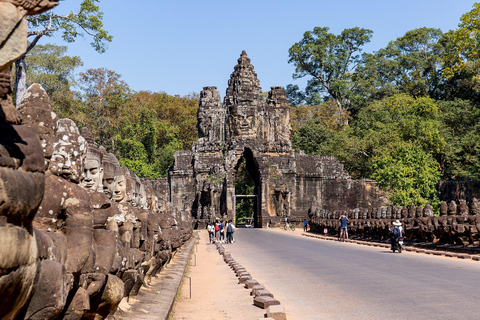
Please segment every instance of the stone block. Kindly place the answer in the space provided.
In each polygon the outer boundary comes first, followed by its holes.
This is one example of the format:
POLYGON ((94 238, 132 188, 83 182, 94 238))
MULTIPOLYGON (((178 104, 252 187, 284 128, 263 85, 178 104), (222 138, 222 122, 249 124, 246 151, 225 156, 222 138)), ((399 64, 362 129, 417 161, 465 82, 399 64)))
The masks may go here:
POLYGON ((250 289, 252 289, 251 294, 252 296, 256 296, 256 292, 259 290, 265 290, 265 287, 263 285, 257 284, 259 285, 255 285, 250 289))
POLYGON ((285 310, 283 306, 279 305, 273 305, 269 307, 268 306, 266 314, 268 318, 271 318, 275 320, 285 320, 287 319, 285 310))
POLYGON ((236 269, 235 271, 238 277, 239 276, 240 276, 241 273, 245 273, 247 272, 245 268, 239 268, 241 269, 236 269))
POLYGON ((239 284, 244 284, 247 280, 251 280, 253 278, 249 275, 245 275, 239 278, 239 284))
POLYGON ((244 267, 237 263, 238 264, 235 264, 232 266, 235 272, 237 272, 238 269, 244 269, 244 267))
POLYGON ((260 296, 268 296, 274 298, 274 295, 270 292, 268 290, 262 289, 264 290, 256 290, 255 297, 260 296))
POLYGON ((276 305, 280 305, 280 302, 277 300, 269 296, 258 296, 254 298, 254 305, 255 305, 261 308, 266 309, 271 306, 276 305))
POLYGON ((251 279, 252 280, 247 280, 245 283, 245 288, 251 289, 254 286, 259 284, 257 280, 251 279))

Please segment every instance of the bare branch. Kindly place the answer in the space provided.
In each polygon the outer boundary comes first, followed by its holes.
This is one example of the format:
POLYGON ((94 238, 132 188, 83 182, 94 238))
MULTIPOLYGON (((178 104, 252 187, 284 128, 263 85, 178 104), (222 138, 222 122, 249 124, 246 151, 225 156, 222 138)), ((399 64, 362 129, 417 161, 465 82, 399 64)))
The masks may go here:
POLYGON ((28 45, 26 52, 22 55, 23 59, 27 53, 32 50, 41 37, 49 33, 49 32, 56 31, 59 29, 57 28, 45 28, 45 29, 41 31, 31 32, 28 33, 30 37, 30 35, 35 35, 35 37, 33 41, 28 45))

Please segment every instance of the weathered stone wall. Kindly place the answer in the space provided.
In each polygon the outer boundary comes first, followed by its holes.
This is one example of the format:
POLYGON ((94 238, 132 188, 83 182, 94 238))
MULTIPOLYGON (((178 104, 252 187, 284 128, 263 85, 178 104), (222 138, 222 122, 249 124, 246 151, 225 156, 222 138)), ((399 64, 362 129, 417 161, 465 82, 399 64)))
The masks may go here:
POLYGON ((480 180, 467 180, 463 181, 461 180, 457 181, 451 180, 441 180, 438 185, 437 188, 439 192, 439 196, 440 200, 447 201, 453 200, 458 202, 460 199, 464 199, 470 201, 474 198, 480 199, 480 180))

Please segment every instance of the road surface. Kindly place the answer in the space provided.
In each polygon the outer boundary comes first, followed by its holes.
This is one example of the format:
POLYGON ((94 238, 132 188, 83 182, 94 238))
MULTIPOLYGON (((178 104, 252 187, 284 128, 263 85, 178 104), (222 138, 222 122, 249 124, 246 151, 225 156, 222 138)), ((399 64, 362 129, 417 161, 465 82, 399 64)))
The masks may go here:
POLYGON ((286 310, 288 319, 480 319, 480 262, 442 257, 409 252, 393 253, 385 248, 371 247, 348 243, 320 240, 301 236, 298 232, 286 231, 278 229, 236 229, 234 245, 224 244, 226 251, 230 252, 235 260, 244 266, 248 272, 278 299, 286 310))

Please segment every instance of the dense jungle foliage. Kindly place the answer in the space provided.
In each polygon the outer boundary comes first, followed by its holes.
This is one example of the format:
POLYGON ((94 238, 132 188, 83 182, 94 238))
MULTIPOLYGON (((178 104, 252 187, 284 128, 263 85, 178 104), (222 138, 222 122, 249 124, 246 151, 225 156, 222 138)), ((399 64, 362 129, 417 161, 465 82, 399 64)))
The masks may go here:
MULTIPOLYGON (((328 28, 317 27, 305 33, 302 39, 289 49, 289 62, 295 66, 294 78, 308 77, 308 82, 304 91, 294 84, 286 86, 288 97, 292 104, 292 141, 294 148, 310 154, 331 155, 340 160, 353 178, 373 178, 390 193, 394 205, 431 203, 435 207, 438 203, 435 187, 439 179, 480 179, 480 4, 474 4, 473 9, 461 17, 458 29, 443 33, 440 29, 421 28, 410 31, 376 52, 362 54, 362 48, 373 36, 373 31, 357 27, 345 30, 338 35, 330 33, 328 28)), ((158 177, 166 175, 176 150, 190 149, 191 143, 197 139, 196 118, 198 95, 172 96, 162 92, 133 91, 114 70, 92 69, 76 74, 74 70, 82 64, 81 58, 66 55, 66 47, 48 44, 35 46, 26 58, 28 83, 40 82, 51 98, 54 110, 62 117, 72 118, 80 127, 86 126, 107 150, 116 154, 122 163, 144 177, 158 177)))
POLYGON ((307 86, 304 91, 293 85, 287 85, 287 92, 292 105, 292 118, 293 124, 292 143, 297 151, 302 150, 309 154, 332 155, 342 162, 353 178, 373 178, 390 193, 393 204, 400 205, 432 203, 434 209, 439 203, 435 187, 440 179, 480 179, 480 4, 476 3, 471 11, 461 17, 458 29, 443 33, 440 29, 422 28, 409 31, 383 48, 373 53, 361 53, 362 45, 369 42, 373 31, 360 28, 346 29, 339 35, 330 34, 327 28, 318 28, 306 32, 301 40, 289 49, 290 62, 297 68, 293 78, 308 77, 307 86))

